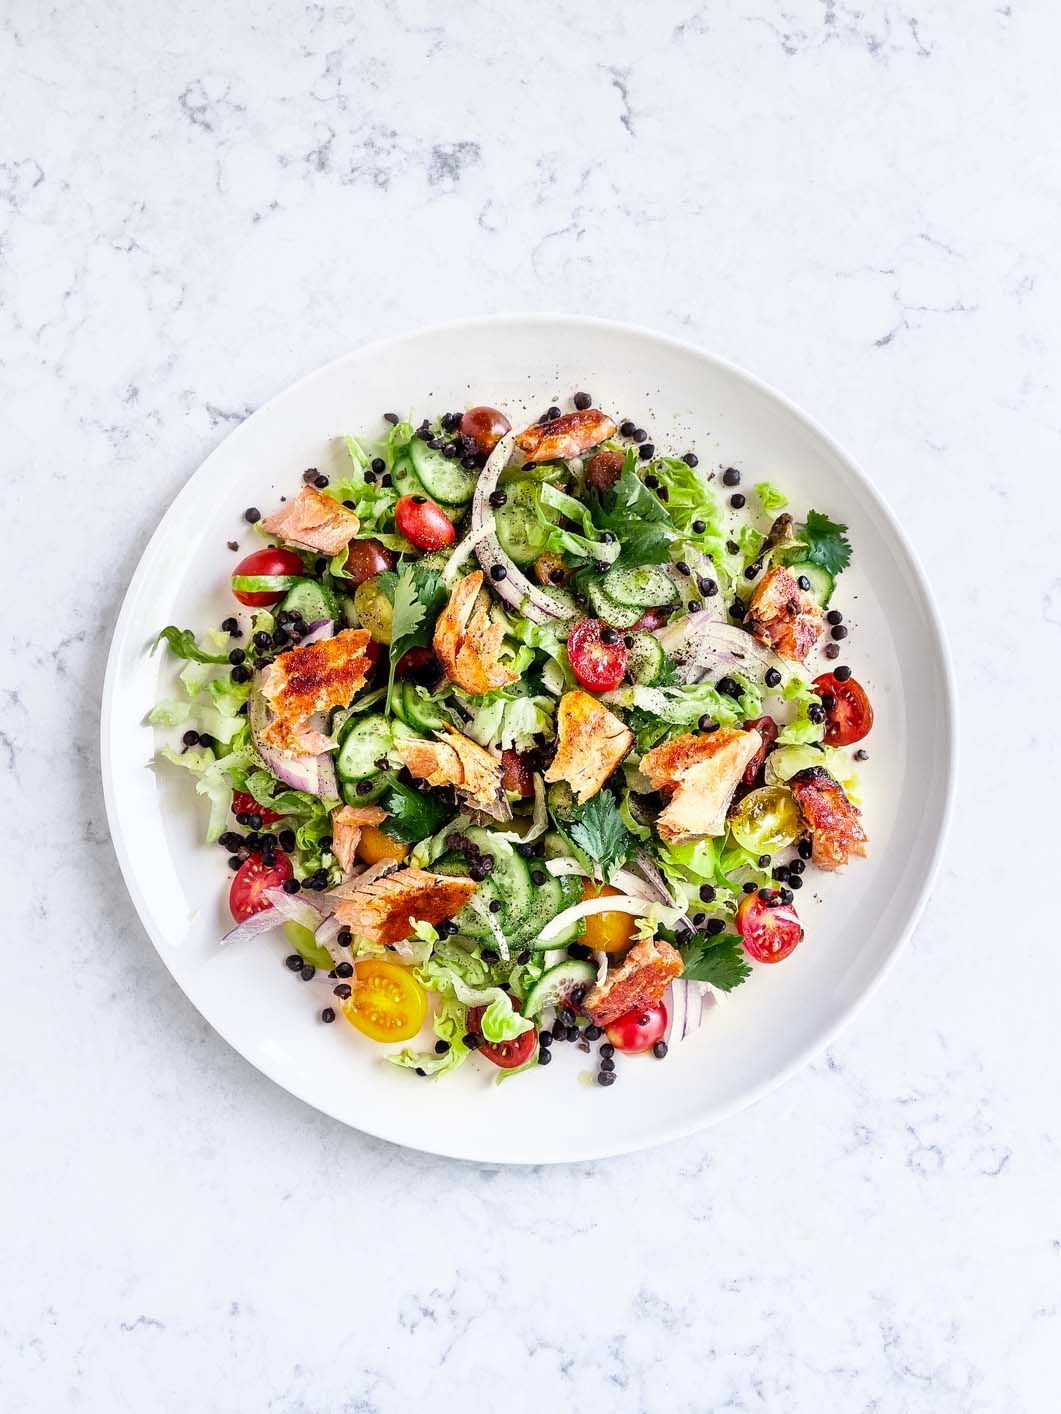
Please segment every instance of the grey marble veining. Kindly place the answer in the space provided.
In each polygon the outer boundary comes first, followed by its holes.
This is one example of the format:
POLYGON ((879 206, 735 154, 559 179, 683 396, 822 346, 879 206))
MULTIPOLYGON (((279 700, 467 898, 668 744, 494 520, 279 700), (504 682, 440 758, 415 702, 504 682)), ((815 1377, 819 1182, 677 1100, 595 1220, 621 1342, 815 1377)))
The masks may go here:
POLYGON ((6 962, 0 1005, 5 1092, 0 1200, 0 1405, 7 1414, 132 1410, 404 1413, 415 1408, 982 1414, 1055 1410, 1061 1259, 1056 843, 1061 756, 1054 705, 1061 682, 1061 535, 1057 513, 1061 351, 1060 18, 1045 0, 917 5, 816 0, 445 6, 399 0, 343 5, 124 2, 50 8, 12 0, 0 21, 5 91, 0 157, 0 327, 5 605, 0 651, 0 768, 6 962), (112 858, 98 785, 97 706, 109 631, 137 557, 169 500, 218 439, 291 379, 357 343, 438 319, 496 310, 559 309, 638 320, 693 339, 750 367, 807 407, 868 467, 904 520, 937 588, 958 664, 964 746, 958 813, 939 884, 911 947, 842 1039, 781 1092, 714 1131, 653 1153, 553 1170, 489 1170, 406 1153, 341 1129, 272 1086, 218 1040, 185 1000, 144 938, 112 858))

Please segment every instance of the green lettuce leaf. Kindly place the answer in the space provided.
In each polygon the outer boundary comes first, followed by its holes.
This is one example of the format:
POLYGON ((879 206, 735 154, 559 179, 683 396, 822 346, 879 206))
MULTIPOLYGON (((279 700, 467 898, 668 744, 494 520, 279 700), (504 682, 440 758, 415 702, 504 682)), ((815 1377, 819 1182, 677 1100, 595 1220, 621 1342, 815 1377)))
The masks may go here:
POLYGON ((768 481, 761 481, 755 485, 754 489, 764 511, 771 514, 775 513, 783 509, 788 503, 788 498, 772 483, 768 481))
POLYGON ((203 651, 198 645, 195 634, 189 629, 181 629, 171 625, 162 629, 155 640, 151 650, 152 654, 156 651, 160 643, 165 640, 171 652, 178 658, 189 659, 201 664, 219 664, 228 662, 228 653, 210 654, 203 651))

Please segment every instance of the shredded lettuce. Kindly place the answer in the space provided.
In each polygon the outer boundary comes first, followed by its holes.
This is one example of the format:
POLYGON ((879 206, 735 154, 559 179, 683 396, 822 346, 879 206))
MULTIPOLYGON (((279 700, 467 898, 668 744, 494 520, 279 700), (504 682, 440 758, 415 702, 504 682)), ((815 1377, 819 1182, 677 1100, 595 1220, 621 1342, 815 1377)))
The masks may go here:
POLYGON ((780 489, 772 483, 764 480, 756 484, 754 488, 756 494, 764 511, 771 514, 782 510, 788 503, 788 499, 780 489))
POLYGON ((166 747, 159 752, 160 757, 187 770, 197 777, 196 792, 210 801, 210 813, 206 835, 206 843, 216 843, 225 829, 232 802, 233 788, 230 772, 245 765, 250 754, 242 750, 218 759, 210 749, 194 749, 178 752, 166 747))
POLYGON ((431 957, 417 968, 417 977, 428 989, 472 1007, 485 1007, 479 1026, 484 1038, 494 1044, 511 1040, 533 1028, 533 1022, 514 1011, 511 998, 493 979, 499 975, 479 957, 452 942, 437 945, 431 957))
POLYGON ((541 486, 539 496, 534 499, 534 506, 539 523, 545 532, 544 541, 546 549, 556 554, 566 554, 576 559, 612 564, 620 555, 622 546, 613 533, 599 530, 594 523, 590 511, 581 503, 557 488, 546 483, 541 486), (546 508, 582 526, 582 534, 557 526, 546 513, 546 508), (608 534, 608 541, 600 539, 603 534, 608 534))
POLYGON ((792 720, 781 729, 777 739, 778 745, 805 745, 823 741, 825 730, 824 723, 813 723, 807 714, 811 706, 820 705, 820 698, 817 691, 809 681, 794 673, 785 684, 781 694, 783 699, 796 702, 796 712, 792 720))
POLYGON ((460 693, 455 694, 471 714, 471 720, 463 729, 468 736, 487 749, 527 751, 537 744, 535 739, 539 734, 551 740, 555 734, 553 724, 553 702, 548 696, 513 695, 511 690, 503 690, 483 698, 470 698, 460 693))
POLYGON ((412 1069, 429 1076, 439 1076, 457 1069, 471 1053, 462 1038, 467 1034, 467 1007, 454 997, 441 997, 432 1020, 433 1031, 438 1039, 446 1043, 448 1048, 440 1055, 436 1050, 416 1052, 406 1048, 387 1056, 386 1060, 395 1065, 412 1069))

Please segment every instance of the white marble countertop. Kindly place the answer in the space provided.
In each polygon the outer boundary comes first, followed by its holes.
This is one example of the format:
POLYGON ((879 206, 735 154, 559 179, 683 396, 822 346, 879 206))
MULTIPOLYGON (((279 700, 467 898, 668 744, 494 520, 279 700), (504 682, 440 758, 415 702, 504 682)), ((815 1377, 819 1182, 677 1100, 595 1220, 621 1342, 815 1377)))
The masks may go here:
POLYGON ((5 126, 0 159, 0 333, 6 605, 0 647, 0 732, 7 965, 0 1003, 6 1081, 0 1190, 0 1408, 22 1411, 366 1411, 532 1409, 990 1412, 1055 1410, 1061 1259, 1056 839, 1061 751, 1050 708, 1061 685, 1061 539, 1057 514, 1061 337, 1058 14, 1046 1, 851 4, 838 0, 655 0, 653 4, 236 3, 39 5, 12 0, 2 26, 5 126), (145 540, 179 486, 230 427, 295 377, 356 344, 425 322, 500 309, 577 311, 634 320, 685 336, 743 363, 805 405, 867 466, 907 525, 937 588, 957 663, 965 744, 958 813, 938 887, 909 951, 839 1043, 780 1092, 712 1132, 652 1153, 571 1168, 495 1171, 409 1154, 337 1127, 261 1078, 208 1029, 162 968, 129 903, 107 838, 98 777, 98 698, 111 623, 145 540))

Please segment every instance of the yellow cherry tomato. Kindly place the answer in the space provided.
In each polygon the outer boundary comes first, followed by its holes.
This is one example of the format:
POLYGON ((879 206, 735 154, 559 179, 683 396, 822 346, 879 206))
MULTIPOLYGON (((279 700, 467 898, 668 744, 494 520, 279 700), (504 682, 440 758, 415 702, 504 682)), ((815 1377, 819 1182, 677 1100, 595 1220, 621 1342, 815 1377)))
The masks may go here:
MULTIPOLYGON (((593 950, 611 953, 623 950, 633 941, 637 921, 630 915, 620 912, 605 912, 588 916, 585 920, 585 933, 578 941, 593 950)), ((600 886, 588 879, 583 882, 583 900, 619 895, 621 891, 609 885, 600 886)))
POLYGON ((745 848, 756 854, 774 853, 795 841, 803 831, 804 827, 796 801, 790 790, 780 786, 766 786, 753 791, 743 798, 731 814, 728 822, 734 838, 745 848))
POLYGON ((385 593, 374 579, 369 579, 359 584, 354 594, 354 609, 361 626, 368 631, 374 641, 382 645, 389 645, 391 639, 393 608, 385 593))
POLYGON ((358 858, 363 862, 370 865, 383 861, 404 861, 410 851, 410 846, 392 837, 376 826, 364 825, 361 829, 361 836, 355 851, 358 858))
POLYGON ((350 997, 341 1003, 343 1014, 354 1027, 372 1040, 386 1042, 407 1040, 415 1035, 424 1023, 428 1006, 426 991, 413 974, 410 968, 383 960, 370 959, 355 963, 353 989, 350 997))

